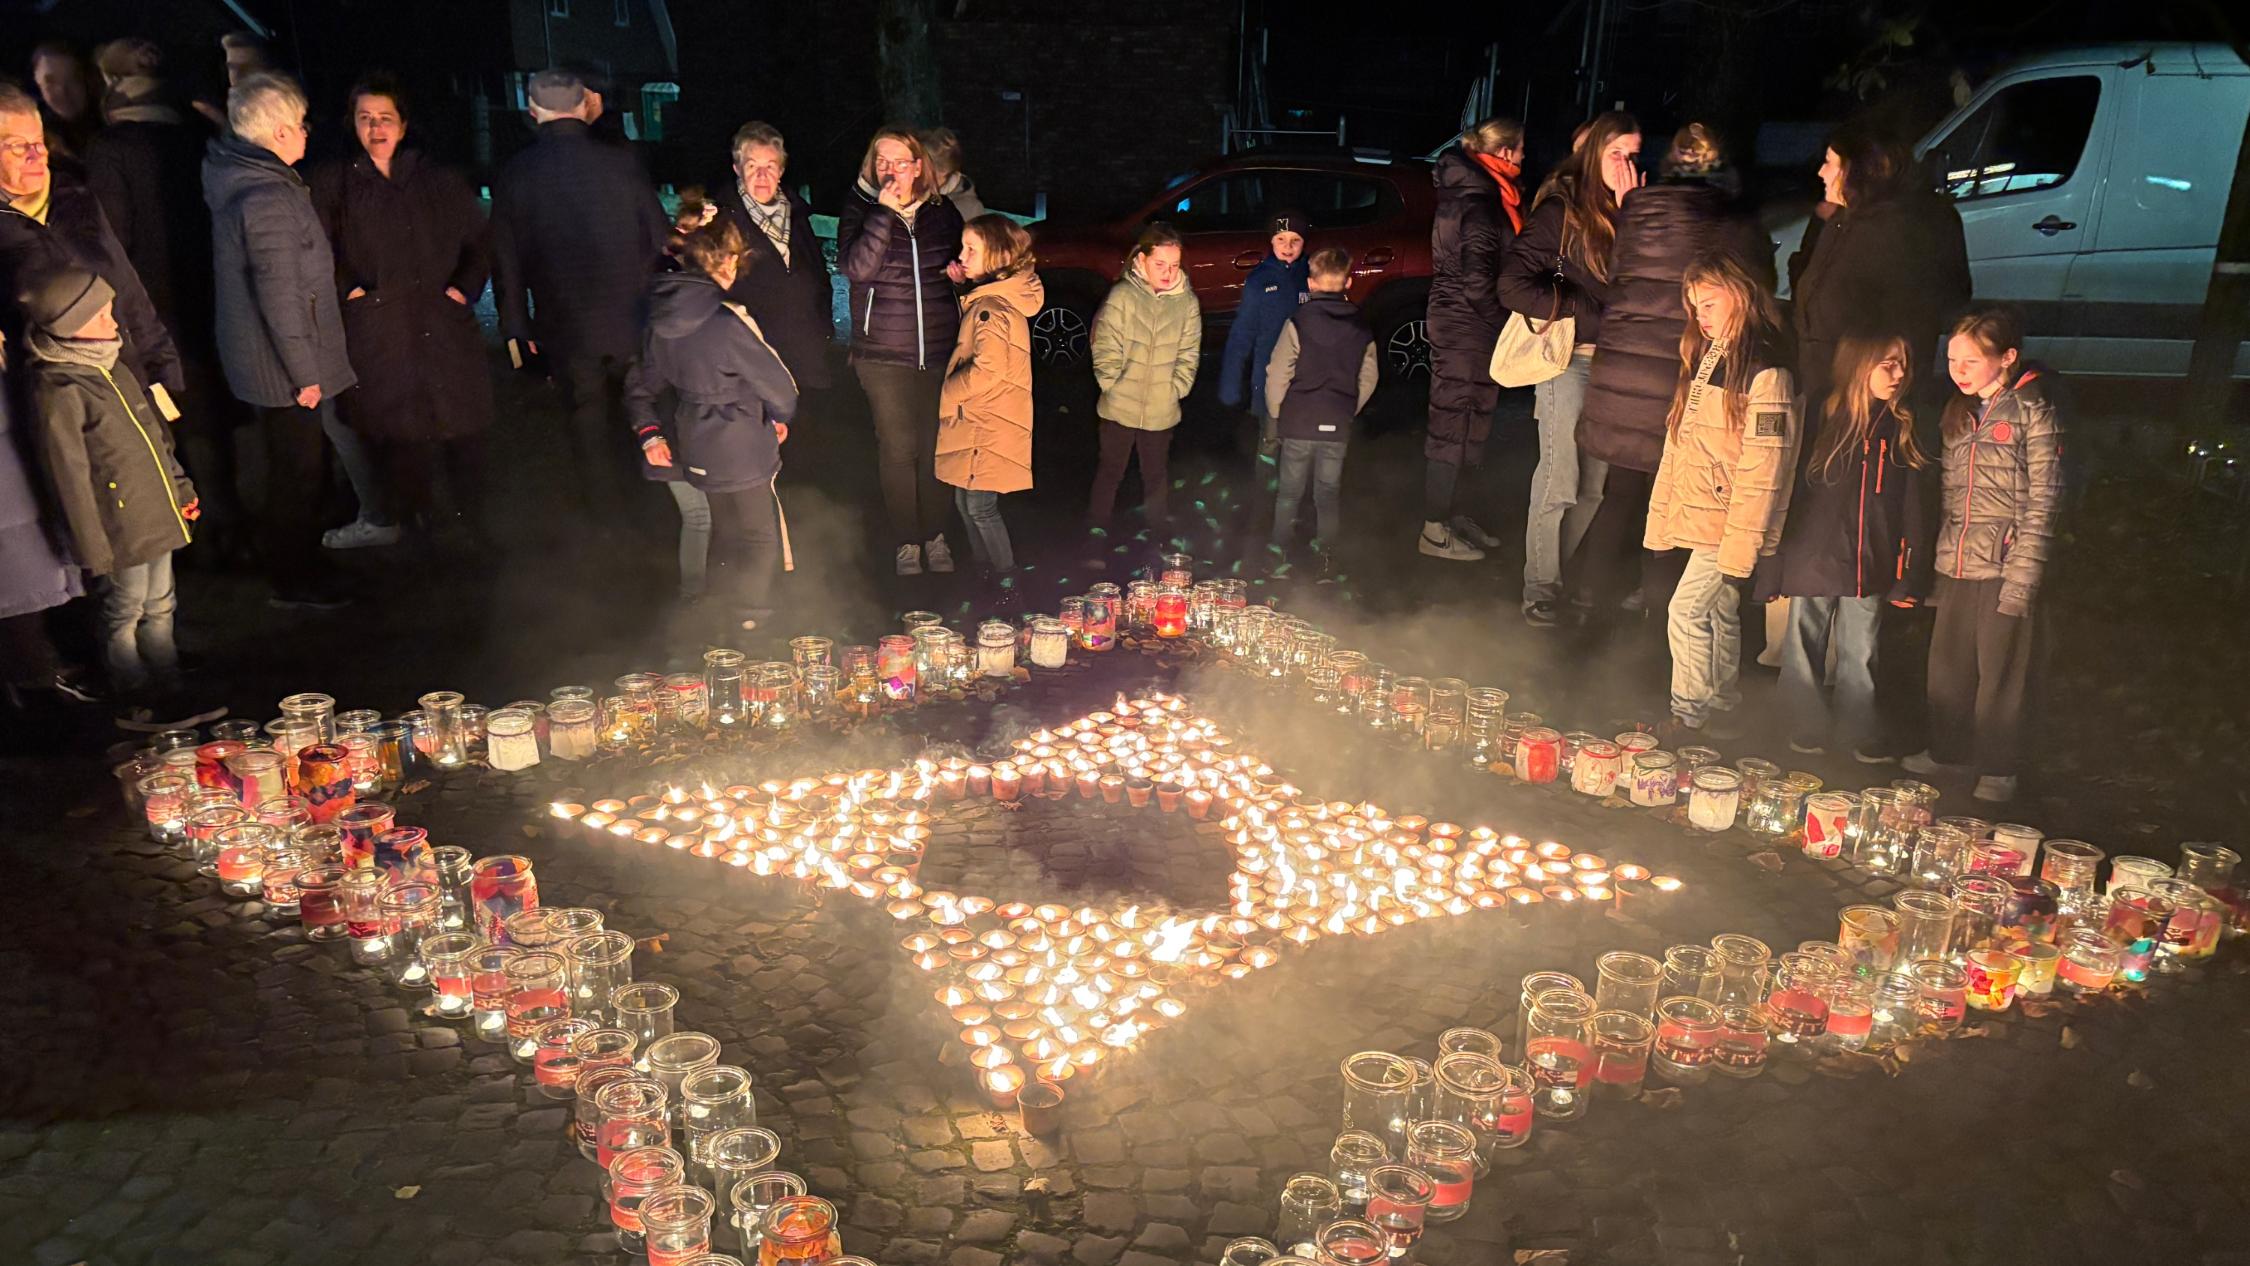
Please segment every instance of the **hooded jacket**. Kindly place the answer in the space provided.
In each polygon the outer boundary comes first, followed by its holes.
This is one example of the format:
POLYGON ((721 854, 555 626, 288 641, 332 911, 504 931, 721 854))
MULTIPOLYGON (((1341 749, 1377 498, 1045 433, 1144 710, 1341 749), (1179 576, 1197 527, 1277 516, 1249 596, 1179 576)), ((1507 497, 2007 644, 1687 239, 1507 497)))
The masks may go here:
POLYGON ((204 196, 211 213, 216 292, 216 334, 228 384, 237 398, 256 407, 292 407, 301 388, 317 385, 327 399, 335 397, 358 381, 347 356, 331 249, 305 185, 296 172, 267 149, 231 136, 209 142, 203 170, 204 196))
POLYGON ((1683 549, 1716 551, 1719 570, 1729 577, 1750 578, 1760 556, 1777 549, 1789 505, 1800 430, 1797 399, 1790 370, 1776 366, 1769 350, 1761 347, 1741 370, 1748 394, 1739 427, 1729 424, 1724 401, 1725 385, 1714 377, 1715 360, 1707 356, 1694 373, 1688 404, 1676 432, 1667 437, 1653 486, 1643 547, 1656 551, 1683 549))
POLYGON ((2002 580, 1998 609, 2003 615, 2027 615, 2037 596, 2055 531, 2054 520, 2063 493, 2062 427, 2053 404, 2046 397, 2039 367, 2022 367, 2015 381, 1988 401, 1959 401, 1955 407, 1971 408, 1974 424, 1943 440, 1942 523, 1932 554, 1939 575, 1964 580, 2002 580))
POLYGON ((838 222, 838 266, 850 282, 851 359, 935 370, 943 367, 954 348, 959 315, 954 286, 945 269, 960 254, 963 220, 950 202, 935 192, 915 207, 912 223, 879 202, 875 188, 858 181, 847 196, 838 222))
POLYGON ((532 144, 512 157, 492 185, 491 242, 495 299, 504 338, 535 341, 548 356, 562 359, 609 356, 623 362, 641 346, 642 302, 671 230, 646 174, 629 148, 600 139, 589 125, 572 117, 541 123, 532 144))
POLYGON ((90 187, 59 167, 51 167, 50 201, 44 225, 0 198, 0 313, 6 314, 0 330, 12 347, 20 347, 24 331, 22 314, 14 301, 19 292, 42 274, 61 267, 77 267, 95 273, 115 291, 115 314, 125 343, 121 358, 145 381, 162 383, 172 393, 182 392, 184 384, 179 356, 172 339, 112 227, 99 199, 90 187))
POLYGON ((789 209, 789 252, 786 260, 745 208, 740 190, 731 178, 717 195, 718 204, 743 235, 747 247, 727 297, 744 306, 789 369, 801 390, 823 389, 831 385, 826 348, 833 338, 833 297, 829 268, 806 203, 784 190, 779 194, 789 209))
POLYGON ((109 367, 48 359, 27 348, 25 358, 42 466, 79 563, 94 575, 107 575, 154 560, 189 543, 191 532, 183 511, 197 495, 174 455, 168 428, 123 360, 109 367))
POLYGON ((1680 372, 1679 344, 1687 319, 1680 283, 1691 259, 1706 248, 1728 247, 1769 290, 1773 282, 1772 243, 1726 189, 1703 177, 1672 177, 1635 191, 1622 205, 1611 260, 1611 278, 1575 439, 1584 454, 1636 471, 1653 472, 1661 459, 1666 419, 1680 372))
POLYGON ((1094 318, 1090 341, 1091 362, 1100 394, 1097 416, 1137 430, 1169 430, 1180 422, 1180 403, 1193 385, 1200 357, 1201 311, 1184 273, 1161 294, 1152 290, 1136 268, 1128 264, 1124 277, 1115 284, 1094 318))
POLYGON ((964 489, 1005 493, 1032 488, 1032 439, 1034 415, 1029 321, 1044 305, 1044 286, 1037 273, 1027 269, 1008 277, 990 280, 972 289, 963 302, 959 341, 947 365, 940 398, 940 417, 935 454, 935 474, 941 482, 964 489))
POLYGON ((1490 384, 1489 365, 1494 345, 1508 314, 1497 289, 1502 263, 1515 237, 1495 180, 1476 160, 1456 146, 1439 155, 1433 170, 1437 198, 1432 225, 1432 271, 1427 312, 1428 336, 1432 347, 1434 375, 1490 384))
POLYGON ((972 180, 963 173, 956 171, 947 177, 939 190, 954 208, 964 223, 986 213, 987 209, 976 189, 972 180))
POLYGON ((1932 472, 1911 468, 1899 456, 1900 419, 1886 404, 1866 441, 1839 454, 1826 472, 1812 470, 1813 455, 1825 449, 1823 430, 1839 421, 1825 416, 1819 429, 1809 428, 1778 551, 1759 568, 1753 596, 1762 601, 1778 597, 1876 597, 1898 602, 1915 597, 1926 588, 1932 527, 1927 505, 1932 472))
POLYGON ((1268 417, 1273 413, 1265 391, 1266 369, 1282 328, 1306 300, 1309 290, 1309 265, 1303 254, 1295 261, 1285 263, 1270 252, 1244 279, 1241 300, 1224 346, 1217 388, 1220 403, 1227 408, 1241 408, 1247 403, 1268 417))
POLYGON ((740 492, 770 484, 780 469, 779 436, 774 426, 794 416, 798 391, 786 368, 741 306, 727 301, 715 281, 697 271, 659 275, 650 286, 648 326, 641 355, 627 376, 624 395, 628 419, 642 441, 661 434, 669 437, 675 465, 690 483, 709 492, 740 492), (655 402, 667 387, 677 394, 669 426, 659 418, 655 402))

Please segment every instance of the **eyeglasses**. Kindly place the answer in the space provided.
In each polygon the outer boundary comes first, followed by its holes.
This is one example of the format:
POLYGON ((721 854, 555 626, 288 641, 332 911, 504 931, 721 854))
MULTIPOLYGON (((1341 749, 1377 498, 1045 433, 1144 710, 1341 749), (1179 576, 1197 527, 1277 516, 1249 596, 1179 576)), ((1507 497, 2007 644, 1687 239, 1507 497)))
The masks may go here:
POLYGON ((904 160, 891 160, 878 158, 875 165, 877 171, 889 171, 910 170, 920 166, 920 160, 911 158, 904 160))
POLYGON ((24 158, 35 152, 42 155, 50 153, 50 148, 44 141, 13 139, 0 141, 0 153, 4 153, 13 158, 24 158))

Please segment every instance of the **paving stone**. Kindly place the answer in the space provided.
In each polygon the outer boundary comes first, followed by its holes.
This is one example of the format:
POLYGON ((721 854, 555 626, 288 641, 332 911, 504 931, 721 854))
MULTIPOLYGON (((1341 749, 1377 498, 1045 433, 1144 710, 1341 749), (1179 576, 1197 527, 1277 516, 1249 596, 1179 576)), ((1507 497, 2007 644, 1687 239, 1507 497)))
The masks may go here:
POLYGON ((1013 1146, 1005 1141, 989 1141, 972 1144, 972 1160, 978 1170, 988 1172, 1011 1168, 1018 1162, 1013 1146))
POLYGON ((1126 1245, 1124 1237, 1110 1237, 1087 1235, 1078 1238, 1072 1248, 1072 1258, 1083 1266, 1108 1266, 1118 1260, 1126 1245))
POLYGON ((1057 1266, 1071 1251, 1071 1241, 1043 1232, 1028 1230, 1016 1235, 1015 1246, 1017 1252, 1025 1261, 1042 1266, 1057 1266))
POLYGON ((1085 1224, 1096 1229, 1108 1231, 1125 1231, 1133 1227, 1138 1219, 1138 1206, 1131 1195, 1117 1192, 1096 1192, 1085 1197, 1082 1217, 1085 1224))
POLYGON ((965 1246, 955 1249, 946 1260, 950 1266, 1002 1266, 1003 1259, 998 1253, 979 1247, 965 1246))

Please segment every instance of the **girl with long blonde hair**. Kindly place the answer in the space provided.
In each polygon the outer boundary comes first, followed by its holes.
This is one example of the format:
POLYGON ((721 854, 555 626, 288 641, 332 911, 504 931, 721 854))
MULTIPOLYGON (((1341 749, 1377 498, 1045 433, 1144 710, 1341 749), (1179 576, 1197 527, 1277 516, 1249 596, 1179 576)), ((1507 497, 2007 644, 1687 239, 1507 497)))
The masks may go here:
POLYGON ((1681 375, 1668 417, 1663 452, 1652 490, 1644 547, 1653 551, 1688 549, 1689 559, 1669 605, 1667 633, 1673 660, 1671 702, 1675 728, 1724 738, 1713 719, 1738 706, 1739 640, 1738 587, 1750 577, 1761 556, 1774 552, 1789 502, 1800 429, 1794 380, 1778 350, 1779 317, 1771 294, 1731 253, 1707 251, 1690 263, 1683 276, 1682 295, 1690 320, 1681 340, 1681 375))

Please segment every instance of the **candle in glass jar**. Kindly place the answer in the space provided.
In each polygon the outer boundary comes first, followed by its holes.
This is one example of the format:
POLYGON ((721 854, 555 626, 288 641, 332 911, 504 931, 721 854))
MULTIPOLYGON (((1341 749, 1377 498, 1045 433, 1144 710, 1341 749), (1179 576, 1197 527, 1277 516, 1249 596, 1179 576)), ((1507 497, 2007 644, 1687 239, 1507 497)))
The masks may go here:
POLYGON ((1515 773, 1520 780, 1533 783, 1553 783, 1560 773, 1562 739, 1560 733, 1548 727, 1534 727, 1524 731, 1517 743, 1515 757, 1515 773))
POLYGON ((1188 625, 1188 596, 1184 589, 1168 585, 1160 590, 1156 600, 1154 626, 1158 637, 1168 639, 1185 636, 1188 625))

